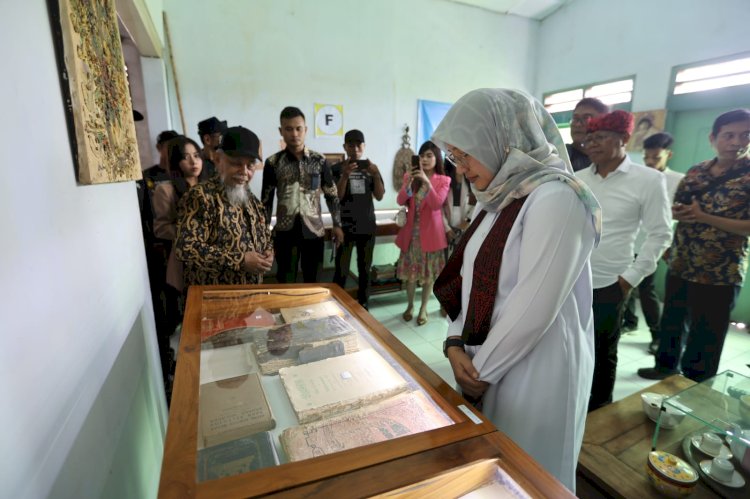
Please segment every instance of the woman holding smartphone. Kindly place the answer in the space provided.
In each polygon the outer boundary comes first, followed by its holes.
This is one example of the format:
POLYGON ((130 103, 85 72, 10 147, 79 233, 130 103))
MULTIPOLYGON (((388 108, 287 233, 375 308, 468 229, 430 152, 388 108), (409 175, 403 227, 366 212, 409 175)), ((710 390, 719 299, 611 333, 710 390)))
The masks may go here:
POLYGON ((442 208, 450 188, 450 178, 444 174, 441 150, 433 143, 427 140, 420 148, 418 159, 413 159, 411 171, 405 174, 403 184, 397 196, 398 205, 407 205, 407 222, 400 230, 396 239, 396 244, 401 251, 397 272, 399 279, 406 284, 408 303, 402 318, 407 322, 412 320, 415 294, 417 282, 422 284, 421 304, 416 323, 420 326, 427 322, 427 304, 432 292, 435 279, 445 265, 444 249, 448 246, 442 219, 442 208))

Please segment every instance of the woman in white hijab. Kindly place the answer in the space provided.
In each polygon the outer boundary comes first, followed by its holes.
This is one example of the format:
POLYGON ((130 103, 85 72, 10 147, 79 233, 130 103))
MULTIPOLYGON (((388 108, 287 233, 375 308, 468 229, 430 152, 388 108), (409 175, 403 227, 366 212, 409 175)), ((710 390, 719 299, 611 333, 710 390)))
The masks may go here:
POLYGON ((574 177, 567 153, 553 120, 539 102, 521 91, 498 89, 478 89, 463 96, 449 111, 431 138, 449 155, 471 184, 478 202, 474 220, 435 284, 435 292, 451 318, 445 350, 464 396, 476 402, 486 416, 572 491, 575 487, 575 469, 582 441, 594 363, 591 272, 588 259, 600 233, 601 221, 599 205, 587 187, 574 177))

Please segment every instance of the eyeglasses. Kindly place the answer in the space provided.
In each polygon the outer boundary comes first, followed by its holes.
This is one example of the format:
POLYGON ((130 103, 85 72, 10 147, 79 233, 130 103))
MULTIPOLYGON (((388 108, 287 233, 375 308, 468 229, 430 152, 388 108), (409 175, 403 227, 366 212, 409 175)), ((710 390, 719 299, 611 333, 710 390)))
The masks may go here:
POLYGON ((593 143, 600 143, 613 138, 617 135, 613 132, 597 132, 586 136, 584 142, 584 146, 593 143))
POLYGON ((455 148, 454 151, 446 151, 446 158, 451 162, 457 166, 466 166, 467 159, 470 154, 460 151, 455 155, 455 148))
POLYGON ((586 124, 589 122, 588 121, 593 117, 589 115, 577 116, 574 115, 571 119, 570 124, 586 124))

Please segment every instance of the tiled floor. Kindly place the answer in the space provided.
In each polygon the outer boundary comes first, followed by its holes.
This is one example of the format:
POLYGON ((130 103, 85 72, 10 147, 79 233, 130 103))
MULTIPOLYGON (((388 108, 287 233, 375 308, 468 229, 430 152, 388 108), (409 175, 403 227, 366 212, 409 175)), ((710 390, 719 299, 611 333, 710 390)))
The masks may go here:
MULTIPOLYGON (((406 302, 406 292, 402 291, 372 296, 370 300, 369 312, 436 372, 453 387, 454 383, 451 367, 442 353, 442 345, 447 329, 447 321, 439 314, 439 305, 434 296, 430 299, 428 308, 429 320, 424 326, 417 326, 415 322, 419 305, 415 304, 414 315, 415 319, 408 323, 404 322, 402 318, 406 302)), ((645 351, 651 338, 642 316, 639 321, 640 329, 622 336, 619 345, 619 362, 613 399, 618 400, 651 385, 656 382, 639 378, 635 372, 641 367, 650 367, 654 365, 653 357, 645 351)), ((726 341, 720 366, 720 372, 731 369, 745 375, 750 376, 750 335, 748 331, 731 327, 726 341)), ((421 290, 417 289, 417 303, 420 297, 421 290)))

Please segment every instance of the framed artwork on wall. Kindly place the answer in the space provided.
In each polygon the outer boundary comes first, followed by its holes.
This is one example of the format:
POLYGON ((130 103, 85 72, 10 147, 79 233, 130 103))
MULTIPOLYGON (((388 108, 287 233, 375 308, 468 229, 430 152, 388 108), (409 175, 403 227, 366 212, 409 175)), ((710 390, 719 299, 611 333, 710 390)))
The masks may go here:
POLYGON ((55 47, 71 148, 78 184, 94 184, 129 181, 142 178, 131 103, 114 0, 47 0, 48 8, 55 47))
POLYGON ((325 153, 322 155, 324 155, 330 166, 331 165, 332 165, 342 161, 346 158, 344 153, 325 153))
POLYGON ((632 113, 634 117, 634 130, 628 143, 625 150, 636 152, 642 151, 643 147, 643 141, 650 136, 664 130, 666 114, 666 110, 662 109, 660 110, 655 110, 636 112, 632 113))

